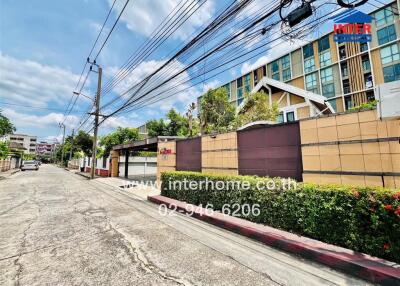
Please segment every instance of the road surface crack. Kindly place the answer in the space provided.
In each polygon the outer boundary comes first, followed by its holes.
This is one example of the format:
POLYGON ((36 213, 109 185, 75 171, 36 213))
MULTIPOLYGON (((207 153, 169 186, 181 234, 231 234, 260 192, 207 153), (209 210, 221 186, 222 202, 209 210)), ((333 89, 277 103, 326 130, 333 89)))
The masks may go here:
POLYGON ((155 274, 166 280, 174 282, 180 285, 189 286, 194 284, 184 279, 179 278, 168 274, 164 271, 148 260, 144 253, 141 251, 139 247, 134 246, 134 244, 122 230, 118 229, 109 221, 109 227, 116 232, 125 243, 125 245, 130 256, 132 256, 134 261, 138 262, 141 268, 146 272, 155 274))

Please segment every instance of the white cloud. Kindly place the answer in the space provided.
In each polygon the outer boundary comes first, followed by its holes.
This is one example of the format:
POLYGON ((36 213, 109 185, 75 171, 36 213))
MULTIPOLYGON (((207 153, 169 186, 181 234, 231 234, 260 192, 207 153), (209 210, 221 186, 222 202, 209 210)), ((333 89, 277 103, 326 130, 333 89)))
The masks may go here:
MULTIPOLYGON (((29 128, 40 129, 44 130, 48 128, 57 126, 59 122, 63 122, 65 118, 65 124, 67 128, 72 128, 77 126, 79 119, 78 117, 73 115, 69 115, 66 117, 60 113, 51 113, 44 115, 38 115, 26 114, 14 111, 13 109, 7 108, 2 109, 2 114, 9 118, 16 126, 17 130, 21 127, 29 128)), ((32 132, 33 135, 36 132, 32 132)))
MULTIPOLYGON (((179 0, 136 0, 129 3, 121 17, 121 20, 125 22, 129 30, 142 34, 149 37, 152 33, 159 25, 174 9, 181 1, 179 0)), ((172 38, 184 40, 194 32, 196 28, 202 25, 212 17, 214 12, 214 2, 210 0, 204 3, 184 24, 173 33, 172 38)), ((183 8, 179 11, 183 11, 187 7, 189 11, 189 16, 199 5, 200 0, 192 6, 188 7, 190 4, 186 1, 182 1, 183 8), (197 7, 192 9, 192 7, 197 7)), ((126 1, 117 1, 115 8, 119 14, 126 1)), ((114 0, 108 0, 110 7, 113 1, 114 0)))
POLYGON ((50 102, 64 106, 66 101, 71 97, 74 88, 78 80, 79 76, 70 71, 58 67, 54 67, 40 64, 40 63, 28 60, 20 60, 0 53, 0 91, 2 99, 10 101, 14 103, 21 103, 38 107, 47 107, 50 102))

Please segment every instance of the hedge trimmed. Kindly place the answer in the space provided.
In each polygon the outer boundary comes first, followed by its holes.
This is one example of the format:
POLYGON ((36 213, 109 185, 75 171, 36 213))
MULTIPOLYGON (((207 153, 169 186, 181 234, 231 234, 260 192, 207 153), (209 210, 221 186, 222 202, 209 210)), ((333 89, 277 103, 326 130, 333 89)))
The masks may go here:
MULTIPOLYGON (((212 204, 215 210, 221 210, 224 204, 239 204, 260 205, 260 214, 256 216, 250 215, 242 217, 252 221, 313 238, 324 242, 341 246, 354 250, 400 263, 400 192, 383 188, 330 185, 318 185, 299 182, 296 189, 285 190, 280 186, 273 190, 260 190, 256 188, 258 180, 265 181, 269 179, 252 176, 213 175, 200 173, 175 171, 176 172, 163 172, 161 176, 162 183, 161 195, 196 205, 203 205, 212 204), (247 181, 251 185, 248 190, 230 188, 222 190, 206 189, 204 185, 195 190, 181 186, 175 186, 169 182, 179 182, 188 181, 203 182, 207 179, 209 181, 247 181)), ((278 183, 279 178, 272 179, 278 183)))

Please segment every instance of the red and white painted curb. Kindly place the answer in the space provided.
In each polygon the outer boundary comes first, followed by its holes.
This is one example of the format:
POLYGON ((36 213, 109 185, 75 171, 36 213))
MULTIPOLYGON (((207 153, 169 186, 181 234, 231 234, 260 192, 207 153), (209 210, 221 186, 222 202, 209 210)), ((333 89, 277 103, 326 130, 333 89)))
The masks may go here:
POLYGON ((328 266, 334 269, 342 271, 361 278, 365 280, 383 285, 400 285, 400 265, 381 259, 340 247, 329 244, 263 225, 254 223, 240 218, 230 216, 217 212, 210 212, 203 208, 189 204, 163 196, 158 195, 156 196, 149 196, 148 200, 157 204, 162 204, 177 211, 189 213, 194 217, 261 242, 269 246, 279 249, 283 251, 303 257, 328 266))

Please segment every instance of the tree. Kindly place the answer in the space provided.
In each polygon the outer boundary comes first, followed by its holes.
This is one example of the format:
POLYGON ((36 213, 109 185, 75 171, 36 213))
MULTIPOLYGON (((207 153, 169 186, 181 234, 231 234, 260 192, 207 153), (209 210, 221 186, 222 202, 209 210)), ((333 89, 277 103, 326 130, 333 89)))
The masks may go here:
POLYGON ((262 121, 276 121, 277 117, 279 113, 279 108, 277 103, 273 103, 270 107, 269 101, 269 97, 266 93, 262 92, 258 92, 254 93, 245 95, 245 103, 241 108, 238 113, 237 119, 237 123, 238 127, 245 125, 252 122, 264 120, 262 121))
POLYGON ((233 129, 235 125, 235 108, 228 100, 228 94, 225 88, 219 88, 217 89, 211 89, 206 92, 203 96, 200 102, 200 112, 199 116, 201 133, 204 134, 209 134, 213 132, 225 132, 233 129))
POLYGON ((11 134, 15 132, 16 130, 16 129, 13 124, 12 124, 8 118, 3 115, 2 116, 2 112, 0 109, 0 136, 2 136, 6 134, 11 134))
POLYGON ((113 146, 121 144, 125 144, 134 141, 139 140, 140 138, 138 130, 135 128, 124 128, 118 127, 117 130, 109 134, 102 137, 101 137, 99 146, 100 145, 101 149, 99 149, 99 157, 105 156, 109 155, 111 151, 113 146))
POLYGON ((93 137, 87 133, 81 130, 80 130, 74 139, 74 147, 75 145, 77 151, 81 151, 87 156, 91 156, 92 152, 93 142, 93 137))
POLYGON ((10 152, 10 150, 8 144, 5 142, 0 141, 0 159, 5 159, 9 156, 10 152))
POLYGON ((146 127, 148 132, 149 137, 166 136, 168 132, 167 128, 167 124, 165 123, 163 119, 158 119, 160 120, 152 119, 154 120, 150 120, 146 123, 146 127))
POLYGON ((167 114, 168 123, 166 127, 167 132, 165 133, 169 136, 187 136, 189 132, 188 127, 189 127, 187 118, 186 118, 174 109, 172 108, 167 114))

